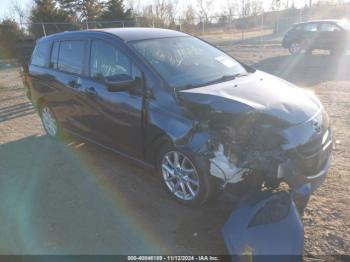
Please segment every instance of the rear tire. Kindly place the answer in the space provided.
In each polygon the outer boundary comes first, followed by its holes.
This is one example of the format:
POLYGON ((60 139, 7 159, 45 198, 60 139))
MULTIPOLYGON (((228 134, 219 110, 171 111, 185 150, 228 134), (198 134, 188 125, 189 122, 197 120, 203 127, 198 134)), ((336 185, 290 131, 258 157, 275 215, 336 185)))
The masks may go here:
POLYGON ((190 206, 200 206, 209 200, 214 194, 215 184, 212 177, 210 177, 209 171, 209 167, 206 160, 194 154, 167 144, 160 149, 157 160, 157 169, 167 191, 171 197, 182 204, 190 206))
POLYGON ((51 108, 45 103, 43 103, 39 108, 39 113, 42 123, 44 129, 47 135, 51 137, 56 139, 60 137, 61 135, 59 124, 51 108))
POLYGON ((339 56, 346 55, 347 51, 345 48, 334 48, 330 50, 330 55, 333 56, 337 57, 339 56))

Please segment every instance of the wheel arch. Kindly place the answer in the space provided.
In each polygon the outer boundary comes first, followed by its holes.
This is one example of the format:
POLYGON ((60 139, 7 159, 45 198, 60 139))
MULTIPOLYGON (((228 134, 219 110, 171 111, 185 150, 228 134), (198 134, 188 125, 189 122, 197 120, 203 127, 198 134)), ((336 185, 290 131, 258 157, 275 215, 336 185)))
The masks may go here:
POLYGON ((45 98, 41 97, 40 98, 36 100, 35 105, 35 106, 37 109, 39 113, 40 111, 44 104, 45 106, 46 102, 45 98))

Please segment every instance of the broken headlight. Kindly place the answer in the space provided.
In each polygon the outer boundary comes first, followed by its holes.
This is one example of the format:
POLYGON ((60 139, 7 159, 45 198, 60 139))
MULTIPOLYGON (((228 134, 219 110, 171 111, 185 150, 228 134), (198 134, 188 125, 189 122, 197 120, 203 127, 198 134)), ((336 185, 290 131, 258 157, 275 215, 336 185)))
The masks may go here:
POLYGON ((280 192, 276 194, 261 207, 253 218, 250 222, 248 226, 251 227, 277 222, 287 217, 290 211, 291 203, 291 199, 289 195, 284 192, 280 192))

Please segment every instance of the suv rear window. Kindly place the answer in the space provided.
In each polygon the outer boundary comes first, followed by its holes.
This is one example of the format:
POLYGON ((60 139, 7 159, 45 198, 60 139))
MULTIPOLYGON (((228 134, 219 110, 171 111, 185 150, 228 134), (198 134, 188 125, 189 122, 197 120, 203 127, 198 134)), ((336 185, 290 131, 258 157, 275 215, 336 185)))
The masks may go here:
POLYGON ((84 52, 85 42, 83 41, 62 41, 60 44, 59 54, 58 59, 58 68, 59 70, 71 73, 78 74, 82 74, 83 70, 83 64, 84 52))
POLYGON ((45 42, 38 42, 33 52, 31 63, 33 65, 44 67, 47 67, 48 59, 50 52, 51 42, 47 41, 45 42))

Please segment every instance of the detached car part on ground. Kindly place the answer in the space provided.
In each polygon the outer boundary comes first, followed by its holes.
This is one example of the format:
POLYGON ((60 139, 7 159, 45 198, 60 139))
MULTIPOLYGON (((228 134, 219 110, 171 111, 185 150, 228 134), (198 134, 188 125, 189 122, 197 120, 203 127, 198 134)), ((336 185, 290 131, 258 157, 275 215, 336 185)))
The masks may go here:
POLYGON ((247 194, 258 192, 263 188, 271 190, 278 188, 281 182, 287 182, 291 190, 296 190, 306 184, 316 187, 325 177, 329 166, 332 144, 331 131, 328 116, 318 99, 312 94, 276 77, 253 69, 240 63, 224 52, 198 39, 182 33, 164 29, 124 28, 62 33, 43 38, 38 42, 33 54, 27 79, 28 95, 39 112, 48 135, 56 138, 64 131, 136 160, 157 169, 170 195, 183 204, 200 205, 224 189, 247 194))
POLYGON ((264 261, 268 262, 279 261, 302 261, 304 245, 304 231, 299 211, 303 209, 311 193, 315 188, 309 184, 305 184, 289 193, 285 191, 279 192, 264 191, 266 192, 257 192, 243 199, 227 221, 222 231, 229 253, 234 255, 232 261, 252 261, 259 262, 264 261))

